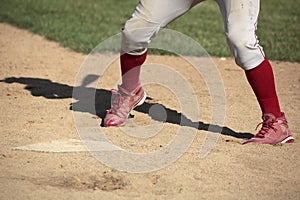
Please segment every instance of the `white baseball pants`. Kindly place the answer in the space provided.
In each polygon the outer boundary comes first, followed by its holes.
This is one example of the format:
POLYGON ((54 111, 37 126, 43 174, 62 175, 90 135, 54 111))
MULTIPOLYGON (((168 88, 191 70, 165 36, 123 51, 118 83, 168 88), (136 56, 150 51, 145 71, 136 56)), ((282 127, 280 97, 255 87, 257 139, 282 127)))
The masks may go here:
MULTIPOLYGON (((245 70, 249 70, 258 66, 264 59, 264 53, 262 48, 259 44, 256 34, 255 35, 260 8, 260 0, 216 0, 219 6, 223 18, 226 37, 228 44, 237 64, 245 70)), ((140 0, 131 18, 126 22, 122 32, 122 51, 134 55, 141 55, 146 51, 151 38, 157 34, 159 30, 174 20, 188 11, 194 6, 203 1, 204 0, 140 0)))

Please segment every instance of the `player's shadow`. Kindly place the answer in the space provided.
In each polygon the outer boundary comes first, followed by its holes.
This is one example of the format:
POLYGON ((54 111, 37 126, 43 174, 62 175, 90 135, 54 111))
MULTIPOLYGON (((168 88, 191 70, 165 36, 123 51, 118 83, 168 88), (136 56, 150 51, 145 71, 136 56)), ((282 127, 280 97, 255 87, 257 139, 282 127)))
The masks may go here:
MULTIPOLYGON (((98 75, 88 75, 85 79, 81 85, 77 87, 75 87, 64 84, 53 82, 48 79, 21 77, 20 78, 12 77, 5 78, 4 80, 0 80, 0 82, 3 82, 11 84, 13 83, 17 83, 25 85, 25 89, 31 92, 32 96, 40 96, 44 97, 48 99, 60 99, 73 98, 76 100, 70 104, 70 109, 79 112, 87 112, 95 114, 103 120, 106 114, 106 111, 110 108, 112 95, 110 91, 102 89, 98 89, 87 87, 88 84, 93 82, 98 79, 98 75), (73 91, 75 88, 78 92, 91 93, 95 92, 95 107, 91 108, 91 107, 85 105, 86 100, 80 99, 81 94, 80 96, 73 95, 73 91)), ((157 114, 151 112, 149 113, 150 108, 154 105, 158 105, 155 103, 150 103, 146 101, 143 105, 135 108, 136 111, 148 114, 153 120, 154 120, 185 126, 193 127, 200 130, 204 130, 219 133, 237 138, 249 139, 255 135, 249 133, 245 133, 237 132, 227 127, 222 127, 217 125, 205 123, 200 121, 194 122, 187 117, 183 114, 178 112, 175 110, 168 108, 161 104, 158 104, 166 110, 167 117, 163 119, 157 114)), ((148 98, 148 100, 152 98, 148 98)))

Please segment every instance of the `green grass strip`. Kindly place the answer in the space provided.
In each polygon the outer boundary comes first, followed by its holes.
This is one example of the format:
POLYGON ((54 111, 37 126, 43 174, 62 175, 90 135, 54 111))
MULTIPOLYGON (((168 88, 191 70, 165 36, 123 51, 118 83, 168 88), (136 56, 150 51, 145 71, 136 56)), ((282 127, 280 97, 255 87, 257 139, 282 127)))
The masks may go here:
MULTIPOLYGON (((133 12, 138 0, 76 0, 0 0, 0 21, 5 22, 41 35, 50 40, 58 42, 63 46, 78 52, 88 53, 102 41, 120 32, 123 25, 133 12)), ((263 0, 262 2, 257 35, 259 36, 260 44, 264 47, 267 57, 271 59, 300 62, 300 49, 299 45, 300 35, 300 26, 299 22, 300 4, 295 0, 263 0)), ((185 34, 191 37, 200 43, 208 52, 211 56, 231 56, 226 41, 223 29, 223 24, 217 4, 212 1, 208 1, 199 5, 183 16, 170 24, 168 28, 176 30, 185 34)), ((153 52, 156 53, 164 53, 162 52, 153 52)))

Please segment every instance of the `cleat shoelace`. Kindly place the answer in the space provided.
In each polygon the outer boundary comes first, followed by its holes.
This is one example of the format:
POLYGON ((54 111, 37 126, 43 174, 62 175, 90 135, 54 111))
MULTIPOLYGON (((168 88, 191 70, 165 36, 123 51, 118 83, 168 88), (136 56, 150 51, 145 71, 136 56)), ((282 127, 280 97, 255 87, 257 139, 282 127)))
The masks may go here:
POLYGON ((272 129, 276 132, 277 130, 274 125, 274 123, 277 121, 275 121, 266 120, 258 124, 255 130, 257 130, 257 129, 261 124, 262 126, 262 127, 260 131, 258 132, 256 136, 260 137, 264 137, 266 133, 268 133, 270 129, 272 129))
POLYGON ((122 106, 127 100, 128 102, 130 97, 127 95, 123 94, 118 91, 114 89, 112 89, 111 92, 113 95, 117 95, 114 100, 113 104, 110 110, 110 112, 120 117, 122 117, 127 116, 127 112, 126 111, 121 109, 121 108, 125 106, 122 106))

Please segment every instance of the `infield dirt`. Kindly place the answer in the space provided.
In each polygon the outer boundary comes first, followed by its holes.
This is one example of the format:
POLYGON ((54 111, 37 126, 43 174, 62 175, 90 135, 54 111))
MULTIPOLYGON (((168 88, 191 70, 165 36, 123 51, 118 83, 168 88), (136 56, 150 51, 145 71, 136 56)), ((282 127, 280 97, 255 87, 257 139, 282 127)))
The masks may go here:
MULTIPOLYGON (((235 65, 234 60, 230 58, 213 58, 223 80, 226 94, 226 107, 225 130, 208 156, 202 159, 197 155, 208 131, 199 129, 195 138, 189 149, 177 161, 162 169, 154 172, 137 174, 118 171, 104 165, 88 152, 74 153, 52 153, 14 150, 16 147, 64 139, 79 139, 70 105, 77 101, 71 97, 76 75, 86 55, 70 51, 53 42, 48 41, 42 37, 6 24, 0 24, 0 90, 1 106, 0 175, 0 199, 144 199, 300 199, 300 144, 299 140, 300 116, 300 63, 271 61, 275 73, 277 90, 282 109, 286 114, 292 132, 296 140, 293 144, 271 146, 253 144, 241 145, 247 136, 255 133, 255 127, 261 120, 261 113, 253 93, 245 78, 243 71, 235 65)), ((122 148, 132 152, 149 152, 165 147, 174 136, 180 124, 163 122, 163 129, 155 136, 148 139, 138 139, 123 133, 117 128, 102 128, 109 139, 122 148)), ((201 113, 200 123, 209 124, 211 116, 210 97, 204 81, 189 68, 188 63, 179 57, 150 55, 146 62, 164 64, 174 68, 190 82, 197 96, 201 113)), ((180 108, 176 98, 167 88, 155 85, 145 87, 150 98, 145 101, 149 104, 159 103, 178 114, 180 108)), ((110 65, 98 87, 108 99, 109 91, 120 77, 118 59, 110 65)), ((140 126, 148 125, 151 120, 149 114, 136 109, 133 120, 140 126)), ((98 118, 100 124, 105 110, 103 105, 98 118)))

